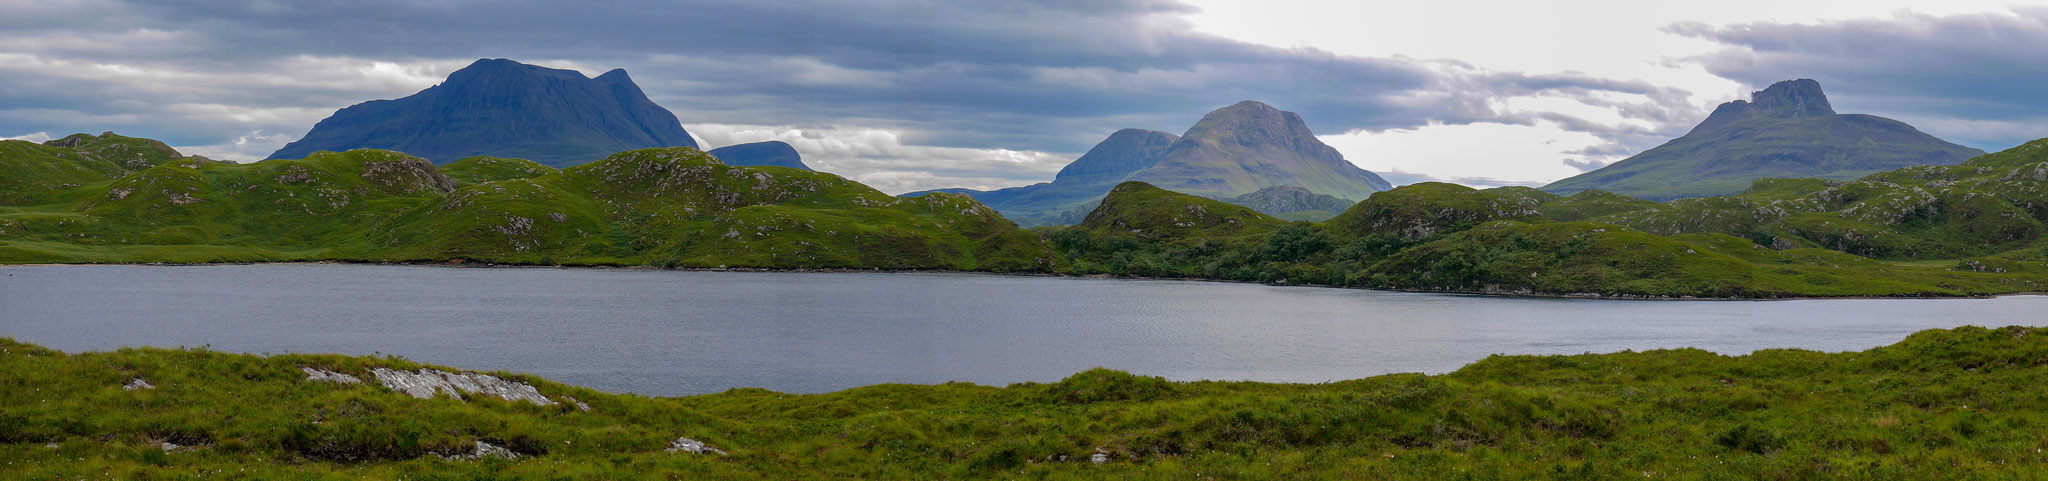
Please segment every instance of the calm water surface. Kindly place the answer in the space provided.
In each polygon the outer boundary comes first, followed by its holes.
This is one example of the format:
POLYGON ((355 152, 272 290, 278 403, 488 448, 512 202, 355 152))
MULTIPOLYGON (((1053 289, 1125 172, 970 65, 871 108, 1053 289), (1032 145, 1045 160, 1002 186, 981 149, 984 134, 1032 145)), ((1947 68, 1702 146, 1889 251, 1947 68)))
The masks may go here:
POLYGON ((350 265, 185 266, 0 266, 0 335, 67 351, 108 350, 129 346, 201 346, 250 353, 381 353, 461 368, 526 372, 603 390, 681 396, 747 386, 809 394, 880 383, 1053 381, 1096 365, 1184 381, 1201 379, 1318 382, 1401 372, 1443 373, 1493 354, 1568 354, 1693 347, 1734 355, 1771 347, 1852 351, 1893 343, 1918 330, 1966 325, 2044 325, 2048 298, 2027 296, 1972 300, 1658 301, 1526 299, 1174 281, 1015 277, 961 274, 764 273, 520 268, 495 269, 350 265))

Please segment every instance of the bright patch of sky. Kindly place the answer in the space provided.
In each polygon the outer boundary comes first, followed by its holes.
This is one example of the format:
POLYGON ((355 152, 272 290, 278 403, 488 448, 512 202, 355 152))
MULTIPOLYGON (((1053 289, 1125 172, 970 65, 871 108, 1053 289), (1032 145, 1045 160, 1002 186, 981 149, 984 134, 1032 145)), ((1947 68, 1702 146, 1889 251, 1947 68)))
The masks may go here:
MULTIPOLYGON (((1188 17, 1198 29, 1249 42, 1282 47, 1312 47, 1345 55, 1453 60, 1479 69, 1532 73, 1575 72, 1603 78, 1644 81, 1691 92, 1690 102, 1701 109, 1700 116, 1675 125, 1687 128, 1717 104, 1742 98, 1766 85, 1747 85, 1715 75, 1691 59, 1723 49, 1723 44, 1666 31, 1675 24, 1808 23, 1909 14, 1942 15, 2003 11, 2013 2, 1962 0, 1938 2, 1890 0, 1822 1, 1743 0, 1677 3, 1627 0, 1552 2, 1445 0, 1422 2, 1326 2, 1303 0, 1195 1, 1203 11, 1188 17)), ((1616 158, 1590 158, 1578 151, 1602 143, 1593 136, 1540 122, 1529 125, 1486 124, 1430 125, 1412 129, 1319 131, 1321 138, 1364 169, 1395 171, 1394 180, 1442 179, 1477 185, 1539 185, 1604 165, 1616 158)), ((1621 116, 1613 107, 1591 105, 1561 95, 1497 99, 1497 105, 1511 112, 1558 112, 1613 126, 1657 127, 1621 116)), ((1937 124, 1968 124, 1964 121, 1928 119, 1937 124)), ((1838 111, 1860 112, 1838 100, 1838 111)))

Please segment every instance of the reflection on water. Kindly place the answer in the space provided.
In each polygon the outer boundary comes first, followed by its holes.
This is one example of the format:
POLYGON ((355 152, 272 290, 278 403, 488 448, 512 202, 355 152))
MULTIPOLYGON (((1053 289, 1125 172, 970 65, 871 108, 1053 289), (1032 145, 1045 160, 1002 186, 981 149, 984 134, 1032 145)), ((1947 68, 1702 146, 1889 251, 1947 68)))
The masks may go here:
POLYGON ((0 335, 67 351, 106 350, 127 346, 207 346, 222 351, 387 354, 460 368, 526 372, 597 389, 664 395, 707 393, 734 387, 761 387, 788 392, 821 392, 879 383, 1052 381, 1096 365, 1179 380, 1201 379, 1318 382, 1401 372, 1443 373, 1493 354, 1567 354, 1689 347, 1736 355, 1764 348, 1856 350, 1892 343, 1917 330, 1965 325, 2042 325, 2048 298, 2029 296, 1967 300, 1631 301, 1526 299, 1196 282, 931 274, 692 272, 614 269, 468 268, 348 265, 0 267, 0 335))

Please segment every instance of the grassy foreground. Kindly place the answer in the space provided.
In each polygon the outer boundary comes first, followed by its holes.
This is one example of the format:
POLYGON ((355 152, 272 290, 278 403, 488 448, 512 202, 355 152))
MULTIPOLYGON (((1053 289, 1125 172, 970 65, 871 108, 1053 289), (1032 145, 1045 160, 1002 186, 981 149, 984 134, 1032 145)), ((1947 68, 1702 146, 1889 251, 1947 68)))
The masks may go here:
POLYGON ((1850 354, 1775 349, 1735 358, 1692 349, 1569 356, 1496 356, 1443 376, 1391 375, 1319 385, 1168 381, 1105 370, 1086 371, 1056 383, 990 387, 965 384, 872 386, 819 395, 787 395, 752 388, 678 399, 609 394, 514 374, 551 398, 587 402, 588 412, 567 402, 545 407, 484 397, 415 399, 374 384, 370 367, 414 368, 402 359, 293 354, 264 357, 197 350, 134 349, 70 355, 0 338, 0 478, 463 479, 1119 478, 1574 479, 2036 479, 2048 470, 2048 396, 2048 329, 1967 327, 1918 333, 1898 344, 1850 354), (521 459, 445 460, 436 454, 468 453, 479 440, 512 449, 521 459), (665 452, 669 440, 689 436, 730 452, 729 456, 665 452), (371 382, 347 385, 305 380, 301 367, 333 369, 371 382), (138 376, 158 387, 125 391, 121 385, 138 376), (191 447, 165 452, 165 441, 191 447))

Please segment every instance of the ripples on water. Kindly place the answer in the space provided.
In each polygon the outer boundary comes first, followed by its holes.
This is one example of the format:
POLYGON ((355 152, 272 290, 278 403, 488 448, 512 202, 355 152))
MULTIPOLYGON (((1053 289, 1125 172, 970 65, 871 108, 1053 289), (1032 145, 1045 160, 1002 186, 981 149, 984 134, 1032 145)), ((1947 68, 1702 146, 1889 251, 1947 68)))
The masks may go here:
POLYGON ((1568 354, 1689 347, 1736 355, 1764 348, 1861 350, 1898 341, 1914 331, 1968 325, 2041 325, 2048 297, 1937 300, 1635 301, 1506 298, 1203 282, 905 273, 785 273, 294 264, 227 266, 0 266, 0 335, 67 351, 108 350, 126 346, 207 346, 224 352, 388 354, 459 368, 524 372, 601 390, 680 396, 750 386, 804 394, 881 383, 1052 381, 1097 366, 1181 380, 1201 379, 1318 382, 1401 372, 1443 373, 1493 354, 1568 354))

